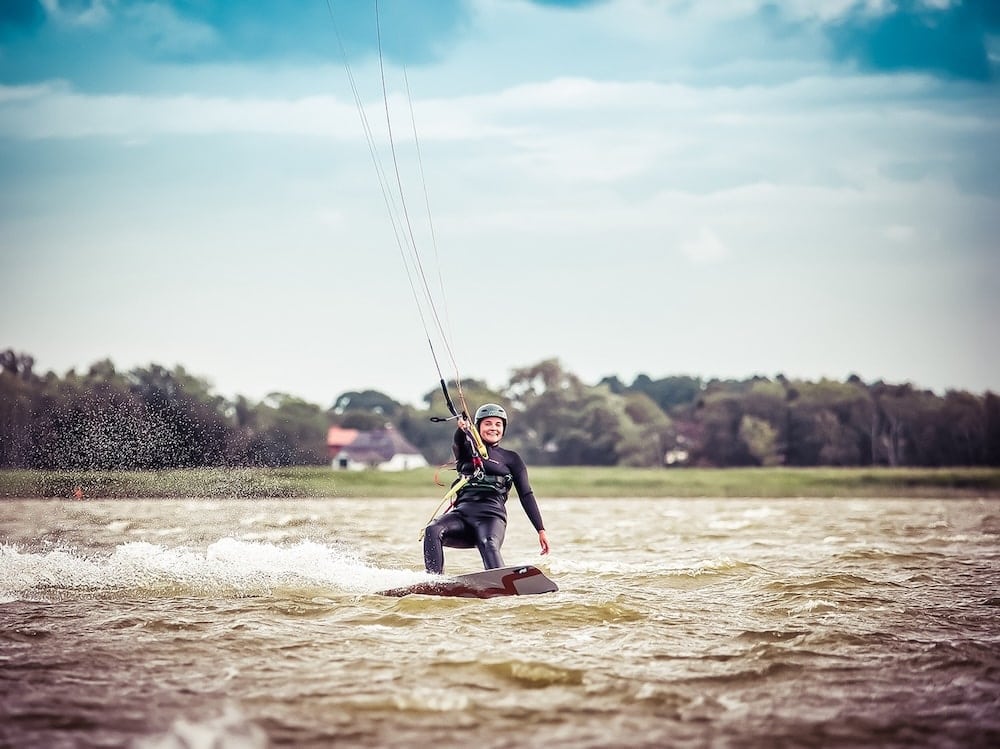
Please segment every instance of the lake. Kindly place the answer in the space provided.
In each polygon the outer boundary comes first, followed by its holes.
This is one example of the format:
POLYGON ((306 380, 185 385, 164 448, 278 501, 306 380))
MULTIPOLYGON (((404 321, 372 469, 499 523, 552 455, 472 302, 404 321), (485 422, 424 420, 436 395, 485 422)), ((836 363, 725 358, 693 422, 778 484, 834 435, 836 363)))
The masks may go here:
MULTIPOLYGON (((0 511, 0 747, 478 747, 992 747, 1000 744, 1000 500, 559 499, 540 502, 554 552, 540 558, 534 532, 514 498, 504 555, 508 564, 535 563, 560 585, 559 593, 488 600, 377 595, 380 590, 424 580, 418 537, 438 500, 399 499, 151 500, 3 500, 0 511)), ((475 550, 447 550, 448 573, 480 570, 475 550)))

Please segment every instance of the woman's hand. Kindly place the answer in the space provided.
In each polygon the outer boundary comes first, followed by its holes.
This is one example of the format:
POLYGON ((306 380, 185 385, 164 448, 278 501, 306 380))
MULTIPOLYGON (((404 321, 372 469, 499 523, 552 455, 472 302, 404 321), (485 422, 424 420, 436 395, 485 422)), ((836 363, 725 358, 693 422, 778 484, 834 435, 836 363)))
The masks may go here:
POLYGON ((538 534, 541 551, 541 555, 545 555, 549 553, 550 549, 549 543, 547 537, 546 530, 541 530, 538 534))

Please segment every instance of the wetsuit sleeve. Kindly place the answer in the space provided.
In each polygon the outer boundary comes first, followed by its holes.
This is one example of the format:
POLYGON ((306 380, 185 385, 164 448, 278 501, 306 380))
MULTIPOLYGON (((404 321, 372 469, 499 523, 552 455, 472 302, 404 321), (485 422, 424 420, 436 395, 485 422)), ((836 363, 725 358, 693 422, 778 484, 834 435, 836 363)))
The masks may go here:
POLYGON ((456 429, 452 447, 458 469, 463 471, 463 466, 469 466, 473 458, 473 454, 468 435, 462 429, 456 429))
POLYGON ((507 462, 513 479, 513 484, 523 508, 526 514, 536 531, 544 531, 544 523, 534 494, 529 482, 526 466, 520 456, 512 452, 507 462))

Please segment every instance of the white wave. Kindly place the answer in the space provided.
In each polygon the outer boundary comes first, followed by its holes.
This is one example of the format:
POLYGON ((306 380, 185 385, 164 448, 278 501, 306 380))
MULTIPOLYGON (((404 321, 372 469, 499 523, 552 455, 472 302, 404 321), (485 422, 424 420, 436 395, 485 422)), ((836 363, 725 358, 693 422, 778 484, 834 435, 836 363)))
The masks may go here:
POLYGON ((469 708, 471 701, 468 695, 447 689, 427 687, 418 687, 407 693, 394 694, 391 699, 397 709, 402 710, 449 713, 463 711, 469 708))
POLYGON ((268 746, 267 736, 263 729, 253 723, 236 707, 230 706, 220 715, 202 720, 176 719, 167 732, 138 739, 133 745, 138 749, 174 749, 178 747, 225 747, 229 749, 262 749, 268 746))
POLYGON ((840 609, 840 605, 837 602, 823 599, 817 599, 787 608, 790 614, 811 613, 821 613, 840 609))
POLYGON ((332 593, 364 594, 425 580, 426 573, 371 566, 350 551, 307 540, 287 545, 225 537, 202 549, 183 546, 172 547, 144 541, 124 542, 109 553, 98 554, 73 548, 60 548, 42 551, 27 551, 8 545, 0 546, 0 600, 50 594, 101 593, 163 589, 172 593, 233 595, 238 596, 267 595, 277 588, 323 588, 332 593))

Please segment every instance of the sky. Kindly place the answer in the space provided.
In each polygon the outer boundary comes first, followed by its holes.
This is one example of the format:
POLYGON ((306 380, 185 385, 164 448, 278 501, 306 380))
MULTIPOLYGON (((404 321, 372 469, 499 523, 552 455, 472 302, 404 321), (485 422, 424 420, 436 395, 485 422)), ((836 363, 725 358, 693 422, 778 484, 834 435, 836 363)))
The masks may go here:
POLYGON ((151 364, 182 366, 228 397, 288 393, 327 407, 345 391, 373 389, 416 406, 444 374, 502 386, 516 370, 552 358, 589 384, 608 376, 771 377, 906 382, 941 393, 948 389, 1000 392, 1000 6, 995 0, 451 0, 245 0, 4 0, 0 10, 0 346, 34 356, 36 372, 78 370, 109 357, 120 371, 151 364))

